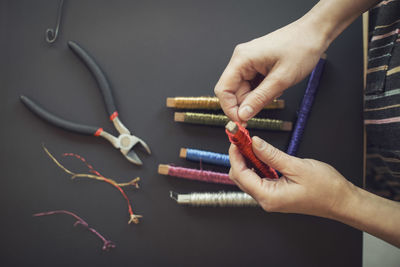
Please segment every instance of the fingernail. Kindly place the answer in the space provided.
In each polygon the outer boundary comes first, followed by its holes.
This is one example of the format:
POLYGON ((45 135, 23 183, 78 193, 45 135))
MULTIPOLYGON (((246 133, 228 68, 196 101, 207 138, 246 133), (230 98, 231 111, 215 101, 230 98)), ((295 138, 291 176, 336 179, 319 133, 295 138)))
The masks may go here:
POLYGON ((246 106, 240 107, 239 110, 238 114, 241 120, 247 121, 253 114, 253 108, 247 105, 246 106))
POLYGON ((253 142, 256 148, 256 149, 260 150, 264 150, 266 146, 266 142, 260 138, 256 136, 253 137, 253 142))

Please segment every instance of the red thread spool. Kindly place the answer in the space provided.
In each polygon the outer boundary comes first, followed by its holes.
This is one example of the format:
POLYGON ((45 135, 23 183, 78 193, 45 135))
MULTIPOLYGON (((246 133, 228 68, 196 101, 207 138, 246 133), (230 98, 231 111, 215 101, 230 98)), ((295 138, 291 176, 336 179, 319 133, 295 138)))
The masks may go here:
POLYGON ((241 153, 246 159, 248 166, 254 169, 259 176, 267 178, 275 179, 279 178, 275 170, 270 167, 258 159, 254 153, 252 149, 252 140, 250 136, 248 131, 238 123, 230 121, 226 126, 226 134, 228 135, 230 142, 236 145, 241 153))

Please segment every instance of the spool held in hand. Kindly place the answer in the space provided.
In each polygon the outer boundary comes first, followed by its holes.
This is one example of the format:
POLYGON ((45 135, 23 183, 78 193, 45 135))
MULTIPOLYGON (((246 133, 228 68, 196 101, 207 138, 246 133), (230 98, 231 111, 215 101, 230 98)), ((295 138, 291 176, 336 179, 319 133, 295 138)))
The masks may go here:
POLYGON ((225 126, 227 134, 231 143, 237 146, 241 154, 246 158, 247 164, 249 168, 254 168, 255 171, 260 177, 265 178, 275 179, 279 178, 279 177, 275 170, 270 167, 258 159, 254 153, 252 149, 252 140, 250 136, 248 131, 237 122, 229 121, 225 126))

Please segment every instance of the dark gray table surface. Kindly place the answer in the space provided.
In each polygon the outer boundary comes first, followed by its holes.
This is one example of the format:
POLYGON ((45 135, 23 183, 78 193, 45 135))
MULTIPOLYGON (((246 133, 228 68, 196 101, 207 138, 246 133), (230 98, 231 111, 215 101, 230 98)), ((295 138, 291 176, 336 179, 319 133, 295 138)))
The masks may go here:
MULTIPOLYGON (((1 176, 0 183, 0 266, 147 266, 154 265, 177 266, 361 266, 362 240, 361 232, 334 221, 310 216, 270 213, 257 208, 194 208, 178 206, 169 196, 169 189, 179 192, 235 190, 229 186, 206 184, 157 175, 158 163, 170 163, 197 168, 197 163, 189 163, 178 157, 180 147, 193 147, 226 153, 229 143, 222 128, 173 123, 173 110, 165 108, 165 97, 211 95, 215 84, 227 63, 235 45, 263 35, 293 21, 309 10, 316 1, 271 0, 263 1, 66 1, 59 38, 53 46, 44 41, 44 30, 55 25, 58 1, 1 1, 0 5, 0 101, 2 149, 0 159, 1 176), (116 133, 107 117, 102 97, 92 76, 65 44, 69 40, 76 40, 93 55, 109 77, 122 120, 132 132, 146 141, 154 153, 150 156, 140 155, 145 164, 140 168, 131 164, 105 140, 66 132, 44 122, 27 110, 19 101, 19 94, 25 94, 55 113, 74 121, 102 126, 107 130, 116 133), (75 152, 87 158, 103 175, 125 181, 137 176, 142 177, 140 190, 128 189, 127 193, 136 212, 144 216, 139 225, 129 225, 126 203, 117 190, 107 184, 90 180, 73 181, 49 160, 41 148, 42 142, 60 159, 63 152, 75 152), (101 252, 101 241, 81 227, 73 227, 73 219, 65 215, 33 218, 32 213, 57 209, 67 209, 75 212, 117 245, 116 250, 101 252)), ((353 23, 328 49, 328 60, 298 156, 318 159, 333 165, 348 179, 360 186, 362 181, 362 57, 361 19, 353 23)), ((305 80, 282 95, 287 107, 280 111, 271 111, 267 116, 294 121, 306 84, 305 80)), ((251 131, 251 135, 259 135, 284 151, 290 138, 290 132, 251 131)), ((74 170, 86 170, 79 161, 64 159, 65 165, 74 170)), ((221 170, 204 164, 206 169, 221 170)))

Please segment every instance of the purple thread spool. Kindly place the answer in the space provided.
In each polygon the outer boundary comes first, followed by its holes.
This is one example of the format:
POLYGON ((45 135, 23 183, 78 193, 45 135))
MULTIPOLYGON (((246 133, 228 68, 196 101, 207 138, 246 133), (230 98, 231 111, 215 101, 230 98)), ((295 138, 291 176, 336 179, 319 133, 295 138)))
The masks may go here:
POLYGON ((298 117, 292 135, 287 151, 287 154, 294 156, 297 154, 298 147, 305 128, 306 123, 318 88, 319 83, 324 67, 326 60, 326 55, 323 55, 312 72, 301 104, 300 108, 298 112, 298 117))

